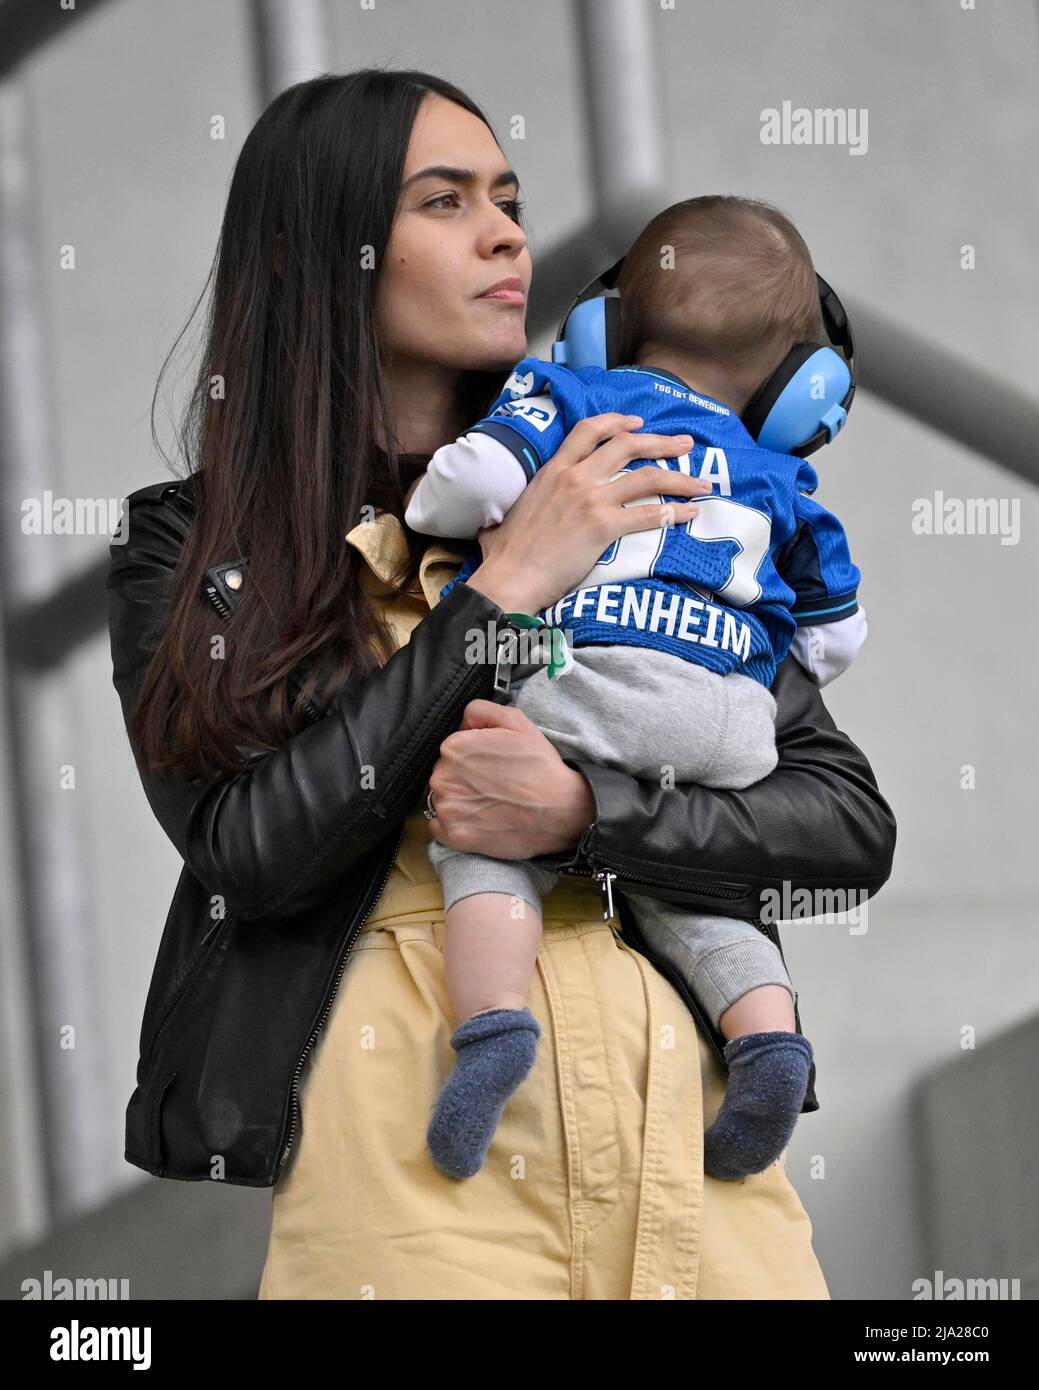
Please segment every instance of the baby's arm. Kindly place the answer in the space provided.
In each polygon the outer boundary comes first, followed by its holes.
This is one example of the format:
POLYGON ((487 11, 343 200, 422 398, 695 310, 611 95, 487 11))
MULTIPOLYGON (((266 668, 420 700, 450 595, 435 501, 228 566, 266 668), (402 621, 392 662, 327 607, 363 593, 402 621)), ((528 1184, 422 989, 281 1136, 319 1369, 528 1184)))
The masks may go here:
POLYGON ((846 670, 860 650, 868 634, 866 615, 856 599, 860 573, 851 560, 846 534, 839 520, 805 493, 798 493, 796 503, 798 522, 796 533, 777 558, 776 567, 782 579, 794 590, 795 600, 791 612, 798 625, 789 649, 797 661, 821 688, 846 670))
POLYGON ((868 634, 865 610, 860 605, 854 614, 836 622, 820 625, 799 626, 792 640, 790 650, 799 663, 821 688, 825 686, 847 669, 858 653, 868 634))
POLYGON ((475 538, 482 528, 499 524, 527 485, 528 476, 516 455, 497 438, 488 432, 473 431, 434 452, 424 474, 409 492, 405 517, 406 524, 417 532, 448 538, 475 538))

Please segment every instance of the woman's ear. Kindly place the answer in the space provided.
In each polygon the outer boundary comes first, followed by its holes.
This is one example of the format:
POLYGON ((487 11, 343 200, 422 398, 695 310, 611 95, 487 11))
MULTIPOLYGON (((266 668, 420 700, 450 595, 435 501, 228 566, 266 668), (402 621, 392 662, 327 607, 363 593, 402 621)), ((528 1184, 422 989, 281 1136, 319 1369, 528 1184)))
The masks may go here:
POLYGON ((284 269, 284 255, 287 242, 286 234, 280 232, 275 235, 274 254, 274 264, 275 272, 279 279, 283 277, 284 269))

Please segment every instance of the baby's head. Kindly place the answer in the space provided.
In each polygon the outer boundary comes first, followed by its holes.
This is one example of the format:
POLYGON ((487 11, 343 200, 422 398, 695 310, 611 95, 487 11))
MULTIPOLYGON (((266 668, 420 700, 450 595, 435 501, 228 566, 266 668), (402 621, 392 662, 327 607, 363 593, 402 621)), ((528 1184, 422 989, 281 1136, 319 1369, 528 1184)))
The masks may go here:
POLYGON ((792 223, 777 209, 766 203, 734 196, 712 195, 682 201, 659 213, 639 235, 626 255, 617 283, 621 294, 619 358, 623 364, 663 367, 706 394, 739 413, 796 342, 826 340, 813 264, 806 244, 792 223))

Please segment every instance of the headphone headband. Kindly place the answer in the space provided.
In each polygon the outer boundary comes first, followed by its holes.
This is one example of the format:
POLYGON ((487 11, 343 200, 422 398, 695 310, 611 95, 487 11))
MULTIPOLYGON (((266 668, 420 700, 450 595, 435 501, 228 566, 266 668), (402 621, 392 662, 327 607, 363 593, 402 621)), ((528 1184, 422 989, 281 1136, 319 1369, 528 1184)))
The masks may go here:
MULTIPOLYGON (((835 290, 816 272, 821 316, 829 343, 797 343, 746 405, 741 418, 748 431, 763 447, 804 457, 835 438, 844 425, 855 391, 857 373, 853 341, 848 315, 835 290)), ((625 365, 617 360, 620 334, 620 294, 617 285, 624 255, 585 285, 562 317, 552 349, 552 360, 571 367, 596 366, 607 369, 625 365)))
POLYGON ((626 257, 621 255, 611 266, 588 282, 574 299, 562 317, 557 330, 556 339, 561 342, 564 338, 567 321, 575 309, 581 304, 595 298, 606 297, 601 292, 615 292, 620 270, 626 257))
POLYGON ((850 363, 854 355, 854 349, 849 320, 843 305, 833 288, 816 271, 816 279, 820 297, 820 306, 825 327, 829 336, 831 343, 841 348, 846 360, 850 363))

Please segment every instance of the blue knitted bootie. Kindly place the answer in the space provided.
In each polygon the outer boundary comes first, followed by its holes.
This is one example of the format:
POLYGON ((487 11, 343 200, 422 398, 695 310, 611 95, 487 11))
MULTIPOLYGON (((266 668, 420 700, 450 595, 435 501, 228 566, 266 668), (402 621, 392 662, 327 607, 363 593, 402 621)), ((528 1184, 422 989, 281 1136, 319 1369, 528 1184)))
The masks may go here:
POLYGON ((483 1163, 507 1101, 528 1074, 536 1058, 540 1027, 529 1008, 515 1009, 497 1008, 473 1015, 458 1026, 449 1042, 459 1054, 434 1106, 427 1133, 427 1145, 438 1168, 448 1176, 463 1179, 474 1175, 483 1163))
POLYGON ((779 1158, 790 1141, 806 1094, 809 1071, 813 1054, 811 1044, 800 1032, 769 1031, 742 1035, 727 1042, 723 1053, 729 1069, 725 1098, 715 1120, 704 1136, 704 1172, 712 1177, 733 1180, 762 1171, 779 1158))

